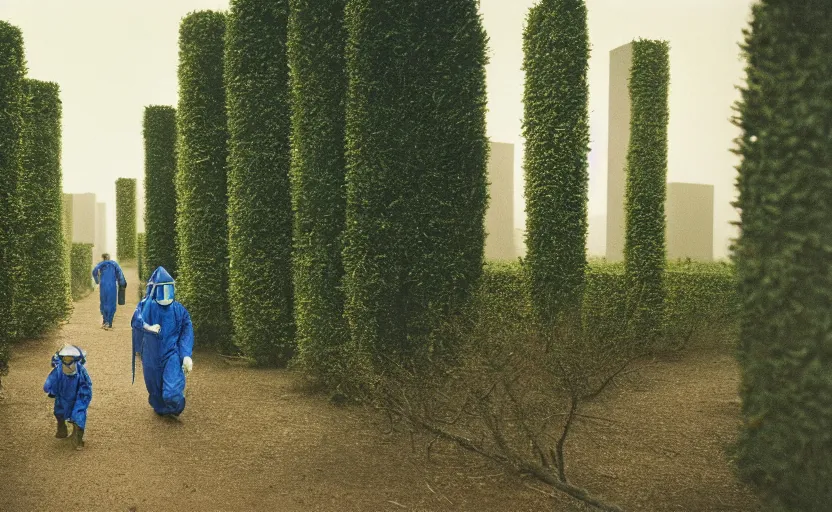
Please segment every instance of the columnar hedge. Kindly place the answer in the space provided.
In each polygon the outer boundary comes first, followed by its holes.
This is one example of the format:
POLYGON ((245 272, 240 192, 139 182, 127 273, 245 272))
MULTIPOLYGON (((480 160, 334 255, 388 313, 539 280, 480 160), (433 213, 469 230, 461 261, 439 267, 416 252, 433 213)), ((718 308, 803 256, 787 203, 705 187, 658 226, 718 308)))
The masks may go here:
POLYGON ((832 283, 830 241, 832 237, 832 154, 829 150, 832 110, 829 95, 832 78, 832 48, 826 43, 832 35, 832 9, 809 2, 762 1, 754 6, 750 27, 745 33, 746 81, 737 110, 736 123, 741 130, 736 150, 742 159, 737 182, 741 227, 734 254, 737 267, 741 305, 740 350, 742 412, 744 423, 738 447, 738 466, 745 479, 758 485, 771 510, 797 511, 828 510, 832 499, 832 333, 832 283))
POLYGON ((524 60, 525 80, 523 133, 526 141, 524 161, 527 220, 526 224, 527 268, 530 273, 531 294, 539 319, 547 323, 555 320, 560 314, 573 311, 580 306, 585 277, 587 225, 589 128, 588 119, 588 86, 587 77, 589 50, 586 7, 583 0, 543 0, 529 11, 524 37, 524 60))
POLYGON ((292 139, 293 151, 291 164, 292 196, 294 215, 294 252, 293 256, 295 307, 295 319, 300 360, 306 369, 334 388, 346 371, 343 354, 349 335, 344 315, 343 270, 341 255, 343 246, 341 238, 345 227, 345 104, 347 81, 345 56, 346 30, 343 17, 346 0, 291 0, 288 33, 288 57, 291 75, 292 125, 292 139))
MULTIPOLYGON (((177 196, 177 291, 179 299, 188 308, 194 325, 195 335, 201 343, 218 345, 221 350, 232 350, 228 296, 228 249, 227 172, 226 168, 228 133, 225 89, 223 84, 224 40, 226 21, 224 13, 209 11, 199 11, 188 15, 181 21, 179 39, 179 101, 177 111, 178 151, 176 184, 177 196)), ((251 254, 252 259, 271 257, 264 254, 251 254)))
POLYGON ((143 128, 145 159, 145 177, 144 181, 145 197, 144 221, 147 257, 144 265, 154 269, 162 265, 175 279, 176 275, 176 235, 175 231, 176 211, 176 110, 169 106, 147 106, 144 111, 143 128))
POLYGON ((431 335, 442 320, 467 298, 482 269, 484 245, 484 214, 487 200, 486 177, 488 146, 485 130, 486 90, 485 86, 486 40, 476 0, 424 0, 404 3, 397 0, 348 0, 345 21, 348 29, 347 66, 349 81, 346 130, 347 148, 347 206, 344 254, 346 311, 353 337, 360 347, 373 351, 377 360, 418 358, 430 350, 444 348, 432 344, 431 335))
POLYGON ((78 300, 89 294, 93 289, 93 281, 91 272, 93 268, 93 244, 77 243, 73 243, 71 249, 71 261, 70 265, 71 275, 71 290, 73 299, 78 300))
MULTIPOLYGON (((149 278, 151 273, 149 270, 148 265, 146 235, 145 233, 138 233, 136 242, 137 248, 137 266, 138 280, 137 291, 139 299, 143 299, 145 292, 145 284, 149 278)), ((153 267, 154 271, 157 267, 153 267)))
POLYGON ((632 64, 629 82, 631 106, 630 136, 626 167, 625 240, 624 255, 631 293, 630 300, 635 302, 634 335, 642 342, 649 343, 655 340, 660 333, 663 311, 663 276, 666 264, 665 221, 664 207, 666 196, 668 141, 669 44, 664 41, 639 40, 633 42, 632 64))
POLYGON ((227 20, 225 66, 225 77, 228 111, 229 141, 228 177, 229 253, 230 259, 229 292, 235 344, 260 364, 283 365, 292 357, 295 348, 293 315, 291 259, 292 245, 292 216, 289 179, 290 151, 290 115, 286 45, 289 0, 232 0, 227 20))
POLYGON ((118 178, 116 181, 116 223, 117 259, 123 261, 132 260, 136 260, 136 231, 137 227, 136 218, 136 179, 124 178, 118 178))
POLYGON ((26 264, 20 269, 16 302, 16 313, 21 337, 28 338, 38 336, 52 328, 68 316, 71 305, 68 264, 63 233, 63 207, 62 176, 60 163, 61 147, 61 106, 59 86, 54 83, 26 79, 24 91, 27 102, 23 135, 23 167, 19 190, 22 208, 22 224, 25 228, 19 241, 21 251, 26 257, 26 264))
MULTIPOLYGON (((19 264, 17 238, 21 232, 20 217, 20 201, 18 195, 18 185, 22 170, 23 149, 21 143, 21 137, 23 129, 24 100, 23 87, 26 70, 22 36, 20 30, 4 21, 0 21, 0 227, 0 299, 0 303, 8 308, 14 304, 16 271, 19 264)), ((4 374, 7 367, 8 351, 8 343, 15 335, 15 327, 12 315, 7 313, 0 321, 0 375, 4 374)))

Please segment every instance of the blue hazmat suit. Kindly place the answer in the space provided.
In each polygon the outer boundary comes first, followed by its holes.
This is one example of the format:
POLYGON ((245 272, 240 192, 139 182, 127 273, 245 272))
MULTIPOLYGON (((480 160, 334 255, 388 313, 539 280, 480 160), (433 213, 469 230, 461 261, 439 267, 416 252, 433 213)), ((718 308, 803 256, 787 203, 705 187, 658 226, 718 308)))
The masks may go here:
MULTIPOLYGON (((133 371, 135 379, 135 359, 137 354, 141 356, 142 368, 146 387, 149 394, 148 402, 156 413, 162 415, 171 414, 177 416, 185 409, 185 374, 182 367, 184 358, 192 358, 194 336, 190 315, 181 303, 174 301, 166 305, 159 304, 160 295, 154 291, 159 283, 173 283, 173 279, 163 267, 158 267, 149 279, 147 286, 147 296, 138 303, 130 324, 133 329, 133 371), (145 327, 158 324, 161 328, 158 334, 148 331, 145 327)), ((172 300, 172 294, 166 295, 172 300)))
POLYGON ((62 370, 60 360, 54 355, 52 360, 53 370, 48 376, 43 388, 50 398, 54 398, 54 415, 60 421, 68 420, 82 429, 86 429, 87 410, 92 398, 92 383, 88 372, 80 361, 76 363, 77 372, 73 375, 66 375, 62 370))
POLYGON ((127 285, 123 272, 119 265, 115 261, 109 260, 104 260, 97 264, 92 273, 95 283, 100 286, 99 290, 100 296, 100 311, 103 317, 104 324, 111 326, 117 306, 117 286, 120 285, 123 287, 127 285))

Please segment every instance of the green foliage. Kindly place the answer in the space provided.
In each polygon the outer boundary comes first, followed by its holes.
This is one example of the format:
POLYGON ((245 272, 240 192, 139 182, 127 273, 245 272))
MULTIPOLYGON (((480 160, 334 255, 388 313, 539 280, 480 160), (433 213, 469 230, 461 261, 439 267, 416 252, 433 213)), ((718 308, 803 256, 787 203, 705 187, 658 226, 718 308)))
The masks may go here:
POLYGON ((289 177, 290 155, 290 110, 288 94, 288 69, 286 53, 286 39, 289 7, 288 0, 232 0, 227 20, 225 66, 225 80, 228 110, 229 146, 228 171, 228 245, 230 261, 229 292, 235 344, 259 364, 285 365, 295 352, 292 281, 292 212, 289 177))
POLYGON ((433 344, 431 335, 444 318, 468 298, 482 270, 484 239, 484 215, 487 199, 486 174, 488 146, 485 130, 486 90, 485 86, 486 40, 476 0, 426 0, 402 3, 396 0, 349 0, 346 7, 348 91, 346 122, 347 156, 347 199, 344 255, 346 311, 353 339, 360 349, 374 354, 376 360, 423 361, 428 352, 447 348, 433 344))
MULTIPOLYGON (((199 11, 188 15, 181 21, 179 37, 179 100, 177 112, 178 153, 176 182, 177 198, 177 298, 189 309, 198 343, 212 344, 224 351, 233 350, 228 297, 228 279, 227 150, 228 136, 225 89, 223 84, 224 40, 226 19, 223 13, 209 11, 199 11)), ((265 258, 271 255, 255 254, 250 257, 265 258)))
MULTIPOLYGON (((665 312, 663 329, 664 337, 659 349, 672 350, 692 345, 733 346, 738 310, 734 267, 724 263, 690 263, 672 262, 666 270, 664 305, 665 312)), ((594 335, 611 343, 625 341, 622 336, 630 313, 626 301, 628 289, 624 265, 619 263, 590 262, 587 267, 584 298, 581 310, 583 323, 594 335)), ((489 262, 485 268, 482 291, 494 312, 490 316, 496 315, 502 319, 497 323, 515 326, 532 321, 531 297, 523 290, 525 277, 523 265, 516 263, 503 263, 489 262)))
MULTIPOLYGON (((150 273, 148 265, 146 234, 144 233, 138 233, 136 242, 137 250, 137 267, 139 283, 136 288, 137 288, 138 297, 140 301, 144 297, 145 289, 145 284, 150 277, 150 273)), ((157 267, 153 267, 154 271, 157 267)))
POLYGON ((122 178, 116 179, 116 225, 117 259, 121 261, 136 260, 136 254, 136 179, 122 178))
POLYGON ((346 0, 291 0, 288 36, 288 57, 291 75, 292 125, 292 139, 293 151, 291 164, 292 196, 294 215, 294 252, 293 256, 295 307, 299 360, 306 369, 330 387, 336 387, 349 371, 344 364, 344 349, 349 339, 348 327, 344 315, 343 268, 341 256, 346 204, 345 187, 345 104, 347 81, 345 56, 346 34, 343 16, 346 0))
POLYGON ((71 261, 70 265, 71 273, 71 291, 73 300, 79 300, 89 294, 93 289, 93 281, 92 277, 93 261, 93 244, 73 243, 71 249, 71 261))
POLYGON ((147 106, 144 112, 143 128, 145 159, 145 207, 144 214, 146 253, 145 265, 154 270, 161 265, 176 279, 176 190, 175 186, 176 170, 176 110, 169 106, 147 106))
POLYGON ((61 106, 59 86, 54 83, 26 79, 24 90, 27 103, 23 135, 23 167, 19 190, 21 201, 21 225, 25 227, 18 242, 26 261, 19 274, 15 305, 20 336, 26 339, 42 335, 68 317, 71 305, 68 264, 63 231, 63 207, 62 176, 60 163, 61 147, 61 106))
POLYGON ((635 308, 634 335, 639 342, 649 345, 661 335, 663 296, 664 292, 663 277, 666 264, 665 213, 668 143, 669 44, 664 41, 639 40, 633 42, 633 53, 629 84, 631 105, 630 137, 626 165, 625 240, 624 255, 631 294, 629 301, 635 308))
POLYGON ((527 265, 532 296, 540 321, 554 321, 562 314, 574 316, 573 311, 580 305, 585 280, 587 224, 589 129, 588 116, 588 88, 587 77, 589 50, 586 7, 583 0, 543 0, 529 11, 524 37, 524 63, 525 77, 523 133, 526 141, 524 160, 527 221, 526 225, 527 265))
MULTIPOLYGON (((23 86, 26 69, 22 36, 20 30, 4 21, 0 21, 0 303, 14 311, 14 305, 17 274, 23 264, 18 239, 23 230, 20 221, 20 199, 18 193, 18 185, 22 171, 23 148, 21 144, 25 103, 23 86)), ((9 354, 7 345, 15 335, 16 326, 12 315, 7 313, 0 323, 0 372, 6 371, 9 354)))
POLYGON ((827 42, 832 35, 832 9, 829 4, 764 0, 754 6, 749 29, 745 31, 746 78, 735 122, 741 130, 735 151, 742 157, 737 184, 742 228, 734 251, 741 308, 739 355, 744 422, 737 448, 737 460, 741 476, 758 487, 772 510, 797 511, 828 510, 832 501, 832 356, 832 282, 830 241, 832 237, 832 154, 828 151, 832 114, 832 52, 827 42))

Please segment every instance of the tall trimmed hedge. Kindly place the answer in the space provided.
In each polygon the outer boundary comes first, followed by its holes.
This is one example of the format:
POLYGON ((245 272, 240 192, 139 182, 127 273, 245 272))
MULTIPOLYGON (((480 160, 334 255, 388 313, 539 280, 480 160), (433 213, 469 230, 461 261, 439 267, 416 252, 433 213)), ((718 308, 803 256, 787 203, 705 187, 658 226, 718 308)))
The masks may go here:
POLYGON ((624 257, 631 293, 630 301, 635 301, 634 337, 648 345, 660 335, 663 312, 663 278, 666 262, 665 212, 668 148, 668 132, 669 44, 664 41, 639 40, 633 42, 632 64, 629 83, 631 106, 630 136, 626 166, 625 238, 624 257))
POLYGON ((561 314, 575 311, 580 306, 585 279, 587 224, 589 128, 588 117, 588 84, 587 79, 589 48, 586 7, 583 0, 543 0, 529 11, 524 37, 524 63, 525 77, 523 133, 526 141, 524 160, 526 207, 526 260, 533 303, 540 319, 547 323, 554 321, 561 314))
POLYGON ((136 260, 136 232, 137 228, 136 217, 136 179, 126 178, 118 178, 116 181, 116 223, 117 259, 121 261, 136 260))
MULTIPOLYGON (((179 101, 177 111, 178 153, 176 184, 177 194, 177 298, 189 309, 197 339, 203 344, 213 344, 226 351, 232 349, 228 293, 227 151, 228 135, 225 88, 223 83, 224 41, 227 20, 223 13, 199 10, 184 17, 180 25, 179 42, 179 101)), ((251 254, 252 258, 265 258, 271 255, 251 254)))
POLYGON ((69 315, 71 304, 69 273, 63 230, 63 207, 62 176, 60 163, 61 147, 61 104, 59 86, 55 83, 26 79, 24 89, 27 102, 23 135, 23 167, 19 190, 22 208, 22 225, 25 229, 19 241, 22 254, 26 256, 26 263, 20 270, 15 304, 20 336, 27 338, 39 336, 54 327, 69 315))
POLYGON ((286 46, 289 0, 232 0, 227 20, 225 66, 225 79, 228 109, 229 143, 228 176, 229 252, 230 259, 229 292, 235 344, 260 364, 286 365, 295 350, 292 281, 292 212, 289 177, 291 130, 286 46))
POLYGON ((832 81, 832 48, 826 43, 832 35, 832 9, 826 4, 764 0, 754 6, 749 30, 745 30, 746 78, 735 122, 741 130, 736 149, 742 159, 737 182, 741 229, 734 251, 741 304, 740 347, 741 386, 743 426, 738 445, 737 460, 742 477, 758 486, 770 509, 789 511, 828 510, 832 499, 832 371, 832 282, 830 241, 832 237, 832 154, 829 150, 829 134, 832 127, 832 105, 829 94, 832 81))
POLYGON ((71 249, 71 291, 73 299, 77 301, 90 293, 93 289, 93 281, 91 273, 93 269, 93 244, 77 243, 73 243, 71 249))
POLYGON ((145 197, 144 221, 145 227, 146 258, 145 265, 153 269, 162 266, 176 279, 176 190, 175 186, 176 172, 176 112, 173 107, 155 105, 146 107, 144 113, 143 128, 145 163, 145 177, 144 181, 145 197))
POLYGON ((349 0, 346 7, 348 91, 346 126, 347 152, 347 206, 344 254, 346 313, 354 340, 381 362, 391 359, 420 361, 428 351, 447 348, 434 344, 431 335, 444 318, 468 298, 482 270, 484 246, 484 216, 487 200, 486 174, 488 143, 485 131, 486 90, 485 86, 486 40, 476 0, 425 0, 403 3, 397 0, 349 0))
MULTIPOLYGON (((18 194, 18 185, 22 171, 23 148, 21 144, 21 137, 23 129, 24 100, 23 87, 26 70, 22 34, 18 28, 4 21, 0 21, 0 227, 0 299, 0 304, 13 308, 15 296, 15 281, 18 268, 20 264, 17 240, 20 233, 20 202, 18 194)), ((5 373, 9 356, 8 343, 15 335, 15 327, 12 315, 7 313, 0 321, 0 375, 5 373)))
POLYGON ((344 317, 343 267, 341 254, 346 211, 345 178, 345 103, 347 88, 346 62, 344 53, 347 35, 344 20, 345 0, 291 0, 288 30, 288 59, 291 73, 292 127, 293 154, 291 164, 292 196, 294 215, 294 251, 293 255, 295 310, 299 358, 305 368, 329 385, 335 388, 347 371, 344 361, 344 350, 349 339, 348 327, 344 317))

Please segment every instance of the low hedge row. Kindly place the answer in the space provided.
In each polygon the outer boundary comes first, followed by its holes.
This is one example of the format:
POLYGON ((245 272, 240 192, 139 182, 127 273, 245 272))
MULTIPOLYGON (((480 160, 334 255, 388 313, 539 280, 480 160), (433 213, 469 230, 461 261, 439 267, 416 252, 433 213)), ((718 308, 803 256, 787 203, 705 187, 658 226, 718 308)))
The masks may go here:
POLYGON ((92 274, 93 264, 93 244, 72 243, 70 260, 71 278, 71 288, 73 300, 78 300, 88 295, 93 288, 92 274))
MULTIPOLYGON (((729 341, 733 336, 738 304, 733 266, 723 262, 703 263, 669 262, 665 276, 664 338, 659 348, 673 349, 694 343, 720 344, 729 341)), ((624 263, 589 262, 587 270, 583 309, 584 325, 591 325, 595 332, 608 337, 620 336, 628 319, 626 286, 624 263)), ((531 321, 531 307, 524 281, 523 264, 490 262, 486 265, 479 293, 486 303, 492 300, 501 302, 501 321, 516 323, 531 321)))

